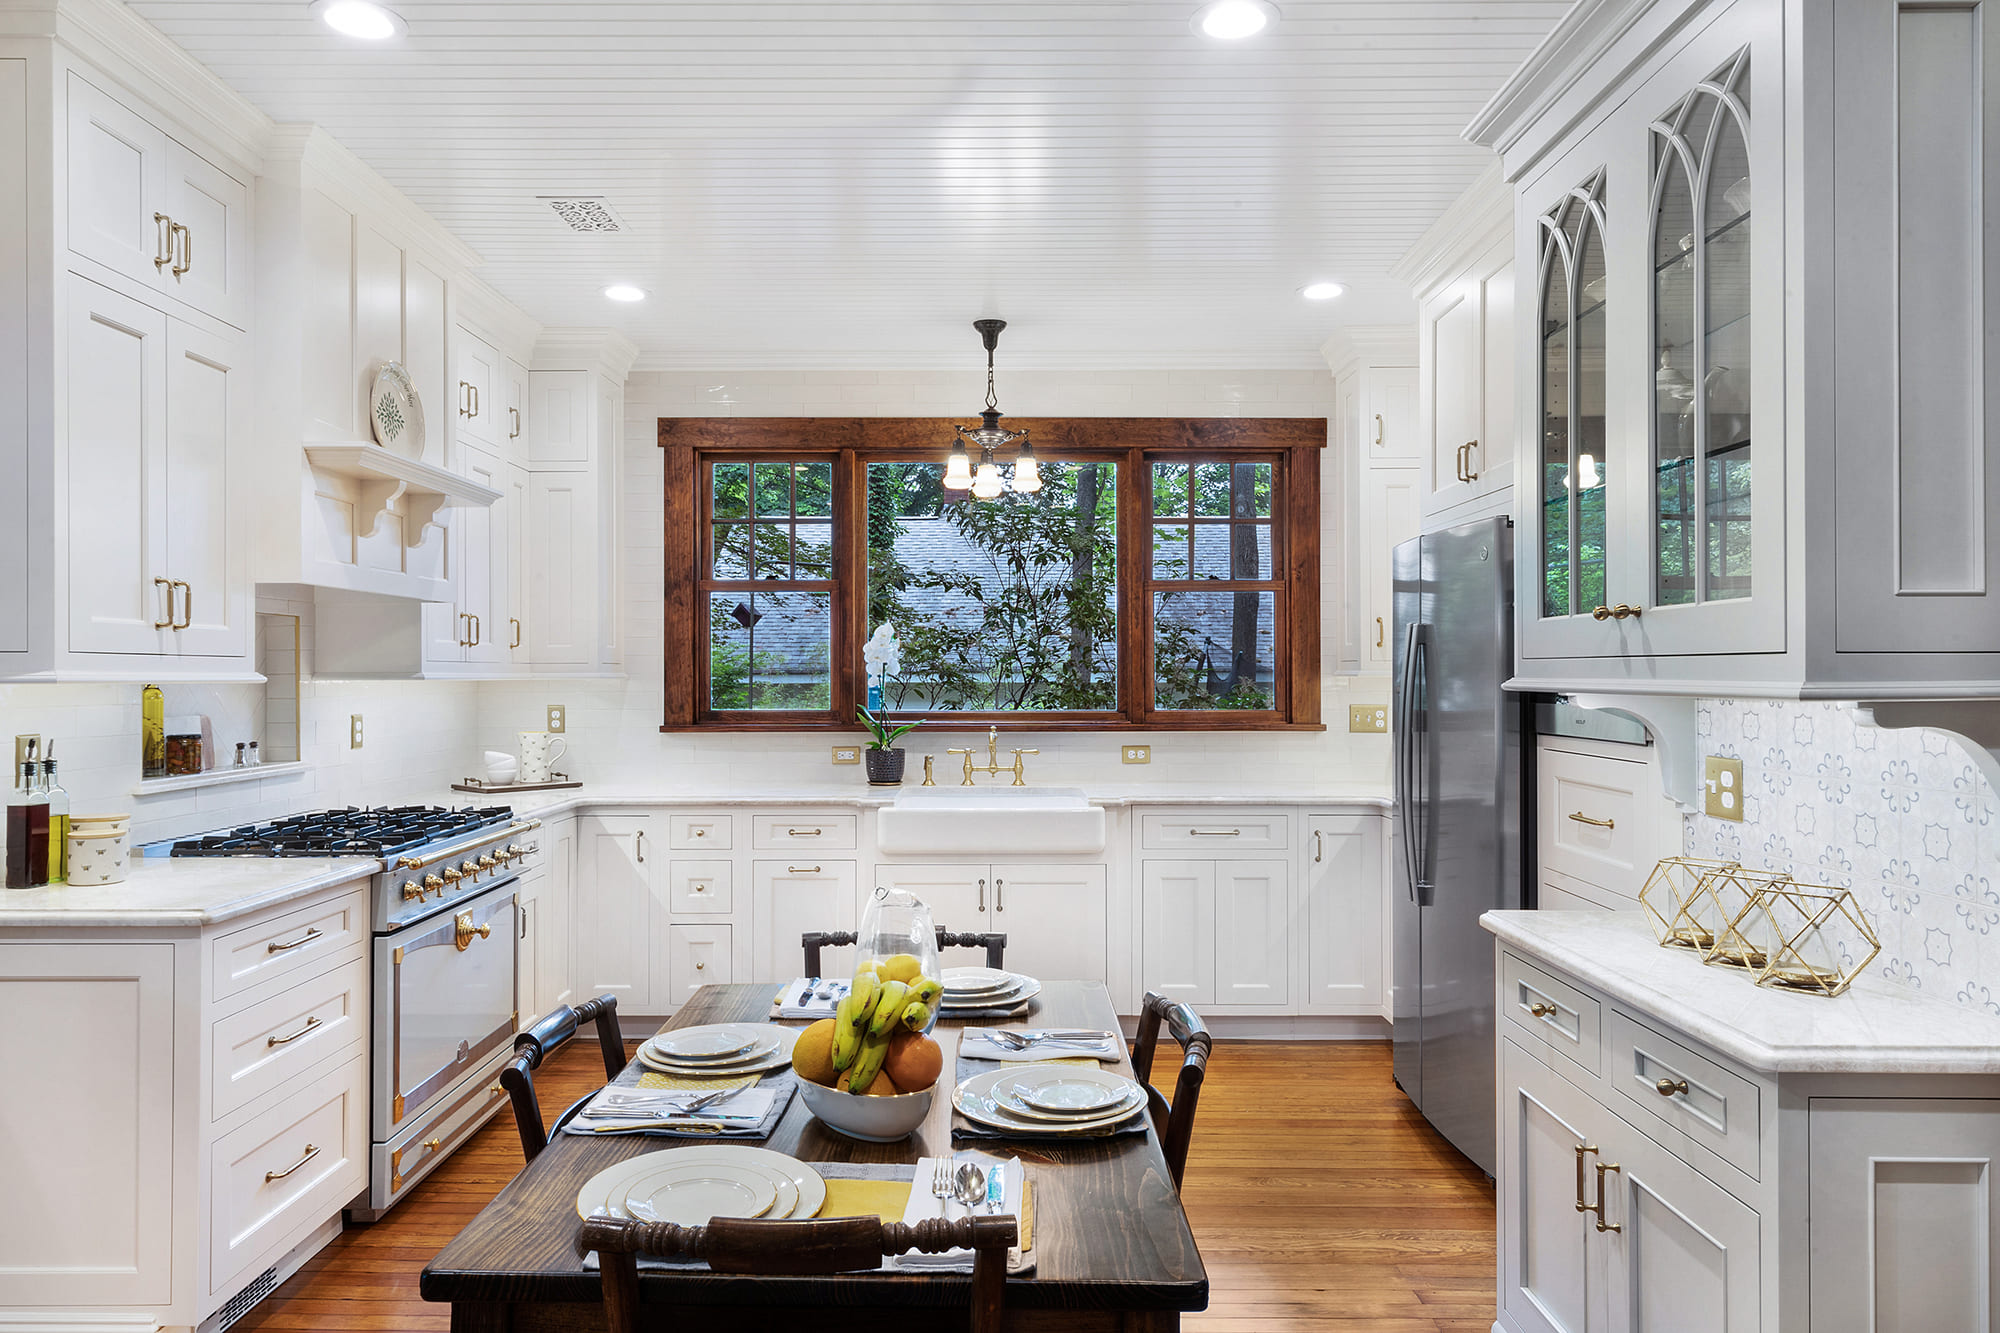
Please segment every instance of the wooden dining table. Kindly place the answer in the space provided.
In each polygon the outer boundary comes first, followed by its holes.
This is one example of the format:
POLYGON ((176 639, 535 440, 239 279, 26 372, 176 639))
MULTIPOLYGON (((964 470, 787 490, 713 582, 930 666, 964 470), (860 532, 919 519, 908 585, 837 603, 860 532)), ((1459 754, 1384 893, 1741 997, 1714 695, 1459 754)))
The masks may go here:
MULTIPOLYGON (((1031 1183, 1034 1270, 1005 1283, 1006 1326, 1009 1330, 1152 1333, 1180 1328, 1180 1313, 1207 1307, 1208 1279, 1155 1130, 1142 1135, 1049 1142, 969 1141, 957 1155, 975 1160, 1020 1157, 1031 1183)), ((575 1252, 577 1191, 590 1177, 625 1158, 716 1139, 558 1134, 423 1271, 420 1290, 425 1300, 449 1302, 454 1333, 529 1333, 604 1329, 600 1278, 575 1252)), ((814 1276, 724 1275, 701 1268, 641 1268, 641 1297, 658 1328, 777 1329, 906 1333, 966 1328, 970 1278, 966 1274, 870 1272, 814 1276)), ((1116 1014, 1103 984, 1049 980, 1023 1016, 1008 1020, 940 1021, 935 1031, 945 1063, 931 1113, 913 1136, 887 1145, 854 1140, 820 1123, 797 1095, 768 1139, 754 1142, 839 1174, 889 1175, 925 1156, 952 1155, 951 1120, 958 1029, 967 1025, 1119 1029, 1116 1014)), ((704 986, 661 1029, 767 1019, 780 983, 704 986)), ((1134 1072, 1122 1050, 1117 1069, 1134 1072)))

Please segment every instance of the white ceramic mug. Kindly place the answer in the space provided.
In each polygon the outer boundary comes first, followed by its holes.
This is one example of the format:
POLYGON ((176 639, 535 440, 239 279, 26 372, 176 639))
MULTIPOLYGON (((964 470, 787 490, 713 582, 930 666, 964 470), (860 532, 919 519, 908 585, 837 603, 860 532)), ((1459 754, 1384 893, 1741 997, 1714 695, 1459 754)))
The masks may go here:
POLYGON ((518 780, 521 784, 537 784, 549 782, 552 766, 566 751, 566 737, 545 731, 519 732, 520 760, 518 780))

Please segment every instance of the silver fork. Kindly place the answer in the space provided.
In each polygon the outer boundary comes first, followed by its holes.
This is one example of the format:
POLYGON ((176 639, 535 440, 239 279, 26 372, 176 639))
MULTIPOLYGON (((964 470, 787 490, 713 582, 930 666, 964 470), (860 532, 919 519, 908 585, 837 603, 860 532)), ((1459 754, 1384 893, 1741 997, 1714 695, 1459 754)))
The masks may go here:
POLYGON ((993 1041, 1015 1051, 1022 1051, 1036 1045, 1071 1046, 1093 1046, 1105 1039, 1100 1035, 1094 1034, 1089 1038, 1073 1037, 1055 1033, 1024 1033, 1003 1029, 988 1029, 988 1035, 993 1041))
POLYGON ((945 1206, 955 1195, 955 1175, 950 1157, 939 1157, 936 1161, 931 1189, 932 1194, 941 1201, 940 1216, 948 1216, 948 1210, 945 1206))

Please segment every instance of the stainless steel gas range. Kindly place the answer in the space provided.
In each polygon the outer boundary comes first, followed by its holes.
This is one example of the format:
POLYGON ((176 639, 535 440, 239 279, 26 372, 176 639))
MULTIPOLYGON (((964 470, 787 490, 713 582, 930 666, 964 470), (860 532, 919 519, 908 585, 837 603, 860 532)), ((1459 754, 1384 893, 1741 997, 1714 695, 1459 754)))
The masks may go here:
POLYGON ((496 1078, 517 1032, 517 944, 521 923, 514 884, 539 856, 538 821, 516 819, 510 808, 401 807, 324 811, 149 847, 147 853, 178 856, 377 857, 383 862, 372 883, 372 990, 371 1165, 369 1193, 348 1209, 357 1220, 375 1220, 506 1103, 496 1078))

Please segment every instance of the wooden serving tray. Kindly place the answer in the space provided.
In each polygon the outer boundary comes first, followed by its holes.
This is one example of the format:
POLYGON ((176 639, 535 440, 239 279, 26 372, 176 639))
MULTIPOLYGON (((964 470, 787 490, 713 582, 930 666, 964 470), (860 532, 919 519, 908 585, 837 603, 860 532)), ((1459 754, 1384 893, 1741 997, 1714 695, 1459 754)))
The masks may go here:
POLYGON ((549 790, 579 788, 584 784, 580 781, 567 780, 533 784, 509 784, 503 785, 486 783, 476 778, 468 778, 461 782, 451 784, 451 789, 458 792, 496 794, 522 793, 549 790))

